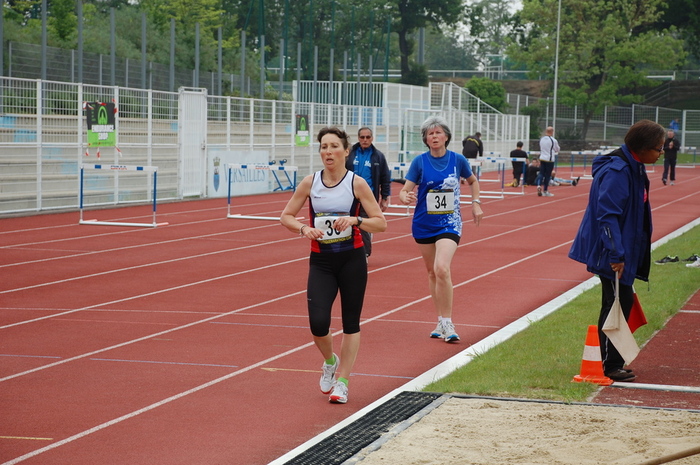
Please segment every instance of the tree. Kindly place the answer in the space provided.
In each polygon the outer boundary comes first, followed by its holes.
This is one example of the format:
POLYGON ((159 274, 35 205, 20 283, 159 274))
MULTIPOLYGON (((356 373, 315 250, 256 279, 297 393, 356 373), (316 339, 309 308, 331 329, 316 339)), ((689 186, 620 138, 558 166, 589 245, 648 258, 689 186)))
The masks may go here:
MULTIPOLYGON (((663 0, 618 0, 614 2, 595 0, 563 0, 562 5, 558 72, 560 89, 559 103, 583 108, 583 119, 582 138, 586 137, 590 120, 595 115, 601 113, 606 105, 624 105, 641 101, 641 88, 655 84, 646 77, 646 69, 672 69, 684 62, 685 54, 682 49, 682 40, 675 37, 671 31, 649 29, 662 15, 663 0)), ((525 0, 521 15, 522 22, 528 28, 524 41, 508 48, 509 55, 526 65, 533 75, 545 74, 553 78, 557 17, 557 0, 525 0)))
POLYGON ((74 44, 68 42, 75 36, 77 29, 77 17, 75 11, 75 0, 52 0, 49 12, 49 25, 60 41, 69 44, 70 47, 74 44))
POLYGON ((467 28, 467 35, 466 40, 475 51, 476 58, 483 65, 489 65, 489 55, 501 55, 505 53, 508 37, 512 36, 518 26, 518 17, 510 12, 511 0, 473 0, 468 4, 465 24, 467 28))
POLYGON ((686 41, 688 50, 693 54, 696 59, 700 60, 700 3, 696 0, 668 0, 668 6, 665 13, 660 19, 656 26, 660 29, 667 28, 674 26, 678 29, 686 41))
MULTIPOLYGON (((395 11, 394 20, 392 28, 398 35, 398 40, 400 56, 400 66, 402 78, 402 83, 411 73, 411 65, 410 58, 414 50, 414 42, 411 38, 411 34, 421 28, 432 25, 436 27, 442 25, 451 26, 462 19, 463 8, 461 0, 443 0, 439 1, 429 0, 392 0, 388 2, 384 0, 381 2, 395 11)), ((433 51, 439 54, 440 51, 433 51)))
POLYGON ((495 109, 502 112, 507 106, 506 97, 506 92, 501 82, 494 81, 488 78, 473 78, 466 82, 465 87, 470 93, 495 109))

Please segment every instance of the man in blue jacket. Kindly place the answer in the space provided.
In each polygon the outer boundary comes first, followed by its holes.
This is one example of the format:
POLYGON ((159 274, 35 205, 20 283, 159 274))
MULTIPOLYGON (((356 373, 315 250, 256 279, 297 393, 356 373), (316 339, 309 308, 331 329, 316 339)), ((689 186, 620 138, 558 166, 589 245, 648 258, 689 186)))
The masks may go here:
MULTIPOLYGON (((346 168, 354 172, 365 179, 374 193, 375 198, 379 204, 382 211, 386 210, 388 206, 391 193, 391 175, 386 158, 383 153, 376 148, 373 144, 373 133, 371 129, 367 127, 361 127, 358 132, 358 138, 359 142, 353 145, 346 160, 346 168)), ((372 237, 371 233, 361 230, 364 244, 366 257, 371 255, 372 248, 371 241, 372 237)), ((364 208, 361 207, 360 216, 367 218, 364 208)))
POLYGON ((603 325, 615 300, 615 275, 619 278, 619 297, 624 316, 628 319, 633 303, 633 283, 635 279, 648 281, 651 259, 651 242, 652 228, 651 209, 648 198, 649 192, 649 181, 644 164, 654 164, 663 152, 665 130, 660 124, 647 120, 642 120, 632 126, 625 135, 625 144, 608 155, 596 157, 592 165, 593 181, 589 196, 589 202, 579 229, 569 253, 569 257, 586 265, 588 271, 599 276, 602 287, 602 304, 598 325, 599 340, 604 374, 615 381, 631 382, 637 377, 630 369, 624 369, 624 359, 602 331, 603 325))

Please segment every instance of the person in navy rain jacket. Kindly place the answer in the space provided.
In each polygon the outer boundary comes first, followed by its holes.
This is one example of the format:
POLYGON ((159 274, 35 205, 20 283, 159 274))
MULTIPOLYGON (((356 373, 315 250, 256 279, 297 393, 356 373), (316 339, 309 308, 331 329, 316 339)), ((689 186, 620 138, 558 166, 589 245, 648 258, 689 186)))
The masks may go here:
POLYGON ((624 368, 624 360, 601 329, 615 300, 614 289, 616 273, 619 279, 620 302, 624 315, 628 319, 633 303, 633 283, 635 279, 648 281, 651 259, 652 220, 649 199, 649 181, 644 164, 654 164, 663 152, 665 129, 657 123, 647 120, 642 120, 633 125, 625 135, 625 143, 618 149, 607 155, 596 157, 592 165, 593 181, 589 195, 589 203, 569 253, 570 258, 585 264, 588 271, 599 276, 602 286, 602 305, 598 323, 598 330, 604 374, 615 381, 632 382, 637 376, 630 370, 624 368))

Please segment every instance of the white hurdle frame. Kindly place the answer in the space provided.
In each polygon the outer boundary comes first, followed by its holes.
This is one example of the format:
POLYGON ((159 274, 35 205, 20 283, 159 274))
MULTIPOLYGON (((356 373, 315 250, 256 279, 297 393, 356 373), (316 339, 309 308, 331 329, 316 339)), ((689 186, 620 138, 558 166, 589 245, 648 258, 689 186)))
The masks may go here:
MULTIPOLYGON (((405 213, 384 212, 384 216, 399 216, 404 217, 411 216, 412 214, 411 210, 416 207, 412 205, 397 205, 391 204, 391 198, 390 202, 387 208, 404 208, 406 209, 405 213)), ((407 171, 411 163, 399 162, 395 162, 393 163, 389 163, 390 172, 403 172, 407 171)))
MULTIPOLYGON (((480 198, 502 199, 505 198, 504 176, 505 168, 505 158, 499 157, 479 157, 475 159, 469 159, 470 165, 477 168, 476 173, 480 186, 480 198), (498 180, 481 180, 481 167, 483 162, 493 162, 497 163, 498 180), (482 182, 500 182, 501 186, 501 191, 490 191, 481 189, 482 182)), ((461 194, 460 198, 470 199, 472 194, 461 194)), ((465 204, 471 204, 471 201, 459 202, 465 204)))
POLYGON ((228 170, 228 201, 227 218, 232 219, 242 219, 265 220, 280 221, 280 217, 271 217, 250 215, 232 214, 231 212, 232 184, 232 169, 249 169, 271 171, 288 171, 293 172, 292 190, 295 191, 297 183, 297 176, 298 166, 292 166, 252 163, 254 164, 227 164, 226 166, 228 170))
POLYGON ((157 197, 157 166, 118 165, 86 164, 80 164, 80 178, 79 205, 80 215, 79 224, 115 226, 148 227, 154 228, 158 226, 167 225, 168 223, 156 223, 157 197), (108 221, 86 220, 83 219, 84 204, 84 170, 86 169, 117 171, 117 172, 128 171, 141 171, 153 173, 153 199, 152 203, 153 219, 152 223, 106 222, 108 221))

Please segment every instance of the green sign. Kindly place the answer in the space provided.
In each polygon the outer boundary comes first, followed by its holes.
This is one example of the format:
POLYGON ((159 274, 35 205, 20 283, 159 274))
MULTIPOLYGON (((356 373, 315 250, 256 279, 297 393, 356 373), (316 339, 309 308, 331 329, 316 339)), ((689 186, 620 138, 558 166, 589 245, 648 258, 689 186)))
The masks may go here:
POLYGON ((115 122, 115 103, 90 102, 85 106, 87 122, 88 147, 109 147, 117 145, 117 136, 115 122))
POLYGON ((309 124, 308 115, 296 115, 296 123, 295 140, 296 146, 310 146, 310 141, 309 124))

